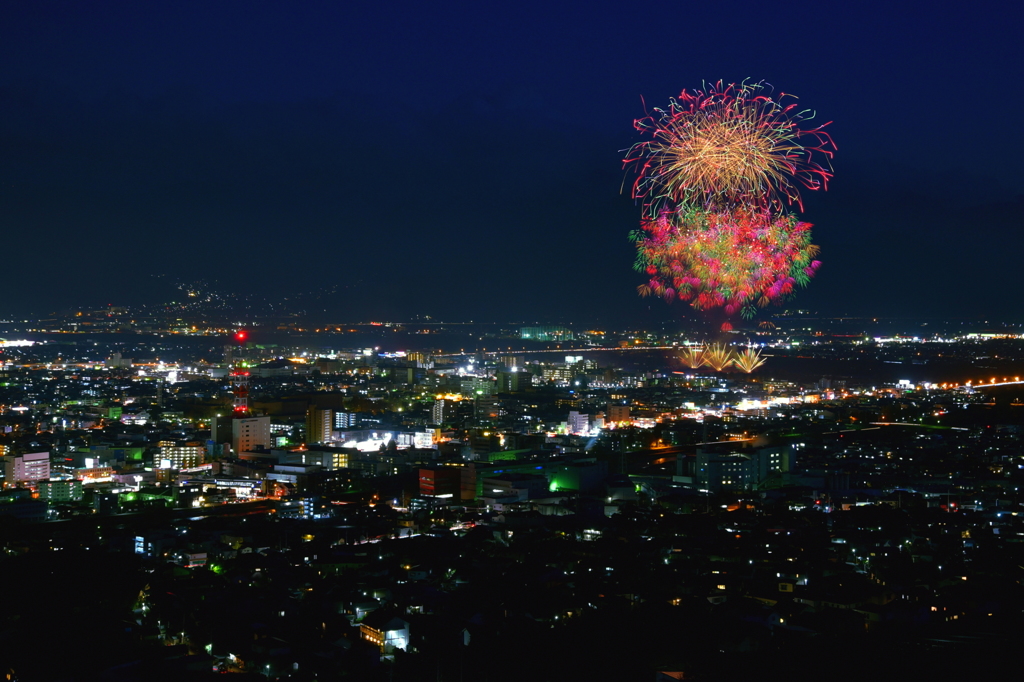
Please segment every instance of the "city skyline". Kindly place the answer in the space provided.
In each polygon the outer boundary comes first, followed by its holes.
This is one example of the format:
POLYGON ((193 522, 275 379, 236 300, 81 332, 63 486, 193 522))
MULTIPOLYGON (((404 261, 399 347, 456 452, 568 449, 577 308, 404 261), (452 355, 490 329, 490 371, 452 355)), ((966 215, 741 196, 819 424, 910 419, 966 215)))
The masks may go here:
MULTIPOLYGON (((845 661, 836 679, 861 679, 896 661, 906 676, 976 669, 978 659, 1002 665, 1021 622, 1022 448, 1022 335, 961 333, 947 338, 869 338, 830 333, 804 323, 763 332, 761 353, 747 352, 745 366, 726 367, 745 344, 700 346, 683 359, 680 333, 591 333, 605 348, 386 353, 339 334, 328 349, 307 335, 263 345, 256 334, 225 339, 169 333, 53 335, 43 343, 4 342, 0 374, 0 569, 19 586, 3 613, 9 639, 0 660, 12 679, 203 679, 220 672, 246 672, 256 679, 521 679, 525 670, 542 679, 718 679, 762 674, 805 677, 845 661), (47 633, 68 630, 57 654, 47 633)), ((541 346, 581 340, 560 327, 540 325, 501 338, 541 346)))
POLYGON ((847 3, 468 3, 69 2, 6 3, 0 13, 0 211, 5 256, 0 297, 0 571, 10 585, 0 617, 0 672, 9 680, 203 680, 234 672, 256 680, 710 680, 961 676, 1008 665, 1024 615, 1024 314, 1017 301, 1024 207, 1022 96, 1024 14, 1003 4, 847 3))

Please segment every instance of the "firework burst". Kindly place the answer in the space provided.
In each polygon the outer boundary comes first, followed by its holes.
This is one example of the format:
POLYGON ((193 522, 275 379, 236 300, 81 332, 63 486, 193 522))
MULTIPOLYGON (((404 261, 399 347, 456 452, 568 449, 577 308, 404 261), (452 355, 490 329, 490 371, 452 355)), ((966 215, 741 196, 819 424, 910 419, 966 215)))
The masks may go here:
POLYGON ((726 344, 717 343, 707 345, 703 354, 706 365, 710 367, 717 372, 721 372, 732 364, 734 357, 733 352, 726 344))
POLYGON ((733 361, 733 365, 738 369, 748 374, 760 367, 767 361, 761 356, 760 351, 749 347, 743 351, 736 354, 733 361))
POLYGON ((756 308, 783 301, 799 286, 806 286, 821 264, 815 260, 819 248, 810 243, 810 224, 802 222, 792 215, 775 215, 766 210, 741 207, 725 211, 710 211, 688 208, 672 214, 664 212, 656 219, 643 221, 641 230, 633 234, 638 252, 636 268, 649 276, 648 282, 640 287, 640 294, 661 296, 668 301, 679 299, 687 302, 698 311, 721 307, 728 317, 738 313, 747 318, 754 316, 756 308))
MULTIPOLYGON (((810 242, 810 225, 785 211, 788 204, 802 207, 800 189, 823 189, 832 175, 830 163, 835 147, 823 124, 813 128, 804 126, 814 115, 809 110, 798 111, 785 93, 776 97, 765 83, 724 84, 720 82, 702 90, 685 91, 666 108, 633 123, 645 138, 630 149, 624 162, 637 170, 632 196, 644 203, 641 229, 631 233, 638 251, 636 267, 648 275, 648 281, 638 287, 640 294, 686 301, 698 311, 721 309, 728 319, 737 313, 748 319, 761 307, 786 300, 798 286, 806 286, 819 267, 818 248, 810 242)), ((727 319, 721 330, 733 329, 727 319)))
POLYGON ((835 147, 829 135, 823 130, 828 123, 807 129, 800 127, 814 116, 812 111, 796 109, 795 97, 781 93, 776 99, 766 83, 724 84, 720 81, 705 90, 684 91, 664 109, 655 109, 654 114, 634 121, 635 129, 650 138, 633 145, 623 163, 637 168, 638 176, 632 188, 633 197, 644 201, 648 216, 656 216, 666 204, 726 205, 737 203, 777 206, 796 204, 802 208, 800 188, 817 189, 825 187, 832 176, 830 161, 835 147))
POLYGON ((691 369, 697 369, 705 364, 704 353, 704 346, 688 346, 680 355, 680 359, 684 365, 691 369))

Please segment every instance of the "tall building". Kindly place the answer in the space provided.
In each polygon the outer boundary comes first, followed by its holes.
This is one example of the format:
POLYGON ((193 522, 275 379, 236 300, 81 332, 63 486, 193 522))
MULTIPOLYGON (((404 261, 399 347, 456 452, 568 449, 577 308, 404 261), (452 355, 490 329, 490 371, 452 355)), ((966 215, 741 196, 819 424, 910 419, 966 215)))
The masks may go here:
POLYGON ((160 452, 158 458, 159 467, 163 469, 186 469, 202 465, 205 461, 206 451, 206 446, 199 442, 159 441, 160 452))
POLYGON ((359 418, 358 413, 354 412, 334 411, 334 430, 342 430, 356 428, 359 424, 359 418))
POLYGON ((507 414, 500 399, 492 396, 490 397, 480 396, 474 402, 475 419, 480 423, 494 424, 502 417, 507 414))
POLYGON ((40 481, 38 485, 40 499, 55 503, 80 502, 83 498, 82 480, 59 480, 57 481, 40 481))
POLYGON ((582 414, 576 411, 570 411, 567 422, 568 431, 573 434, 583 434, 589 432, 590 428, 589 414, 582 414))
POLYGON ((269 449, 273 443, 271 433, 271 419, 268 415, 260 417, 246 417, 232 420, 232 447, 236 453, 255 451, 264 448, 269 449))
POLYGON ((503 371, 497 373, 497 390, 500 392, 509 393, 522 391, 532 386, 532 374, 525 371, 503 371))
POLYGON ((440 398, 434 401, 431 414, 432 423, 439 425, 452 422, 456 415, 458 401, 445 398, 440 398))
POLYGON ((8 486, 12 486, 48 480, 50 476, 50 455, 47 451, 38 453, 29 453, 22 455, 9 455, 4 457, 4 467, 5 481, 8 486))
POLYGON ((460 382, 460 391, 462 395, 466 397, 489 396, 493 393, 494 387, 494 381, 488 378, 482 377, 463 377, 460 382))
POLYGON ((334 421, 334 411, 330 408, 320 408, 313 405, 307 409, 306 420, 306 443, 325 443, 331 441, 331 436, 335 426, 334 421))
POLYGON ((522 369, 524 364, 521 356, 508 355, 498 356, 498 363, 508 371, 513 371, 513 368, 522 369))

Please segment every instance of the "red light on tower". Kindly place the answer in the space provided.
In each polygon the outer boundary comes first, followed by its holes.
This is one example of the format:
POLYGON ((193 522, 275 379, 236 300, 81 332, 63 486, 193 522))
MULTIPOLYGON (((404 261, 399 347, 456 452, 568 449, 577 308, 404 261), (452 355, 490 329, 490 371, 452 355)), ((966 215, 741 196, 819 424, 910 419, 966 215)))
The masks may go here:
MULTIPOLYGON (((230 374, 233 387, 234 403, 233 410, 236 417, 243 417, 249 415, 249 380, 250 372, 246 369, 247 363, 239 358, 230 374)), ((248 334, 247 330, 239 329, 233 336, 243 350, 248 334)))
POLYGON ((233 396, 233 411, 236 416, 247 416, 249 413, 249 380, 250 372, 246 371, 240 367, 236 367, 231 373, 232 390, 233 396))

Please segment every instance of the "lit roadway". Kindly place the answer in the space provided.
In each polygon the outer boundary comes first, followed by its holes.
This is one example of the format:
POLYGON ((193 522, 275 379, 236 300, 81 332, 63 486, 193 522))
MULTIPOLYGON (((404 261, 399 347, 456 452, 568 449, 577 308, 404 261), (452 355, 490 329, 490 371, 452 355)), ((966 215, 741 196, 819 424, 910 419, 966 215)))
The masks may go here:
POLYGON ((1008 381, 1010 380, 1005 380, 1002 382, 997 382, 973 384, 969 382, 964 386, 974 389, 979 389, 1011 385, 1017 385, 1024 384, 1024 381, 1020 380, 1008 381))
MULTIPOLYGON (((575 352, 618 351, 649 350, 668 350, 677 351, 687 346, 673 345, 671 346, 638 346, 616 347, 598 347, 564 348, 532 350, 512 350, 510 346, 507 350, 487 351, 485 350, 481 353, 485 355, 520 354, 556 353, 575 352)), ((469 355, 475 355, 474 351, 464 352, 444 354, 438 354, 433 357, 459 357, 469 355)))
POLYGON ((48 519, 43 523, 95 523, 99 524, 114 522, 122 523, 128 518, 145 522, 211 516, 242 516, 267 514, 276 510, 277 500, 267 498, 244 502, 228 503, 206 507, 172 508, 152 508, 133 511, 108 514, 95 514, 76 516, 64 519, 48 519))

